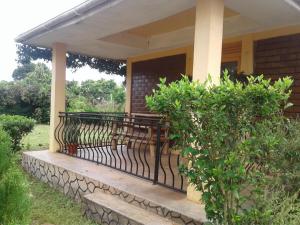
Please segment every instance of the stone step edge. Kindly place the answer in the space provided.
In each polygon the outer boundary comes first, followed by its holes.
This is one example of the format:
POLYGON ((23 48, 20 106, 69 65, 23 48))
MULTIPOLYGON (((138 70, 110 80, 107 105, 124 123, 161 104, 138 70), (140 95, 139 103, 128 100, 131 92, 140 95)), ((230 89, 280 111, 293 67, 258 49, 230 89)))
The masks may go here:
POLYGON ((132 224, 132 221, 137 224, 150 225, 174 225, 175 223, 166 218, 160 216, 146 210, 133 205, 122 200, 109 194, 97 192, 99 193, 88 194, 84 196, 86 210, 85 214, 93 219, 96 219, 96 221, 101 223, 105 222, 109 224, 113 221, 111 220, 117 221, 117 223, 121 225, 132 224))
MULTIPOLYGON (((148 199, 145 199, 134 193, 130 193, 127 191, 122 190, 118 188, 114 185, 108 185, 85 174, 80 173, 80 171, 76 171, 72 169, 63 168, 62 166, 50 162, 44 159, 39 158, 25 152, 24 152, 22 156, 22 161, 24 156, 37 160, 46 164, 51 165, 58 168, 58 169, 65 170, 72 172, 76 176, 82 177, 82 180, 92 182, 100 185, 96 189, 101 192, 108 193, 112 195, 116 196, 123 201, 130 204, 141 208, 154 213, 160 216, 171 219, 175 221, 182 221, 183 224, 187 224, 187 223, 192 225, 197 224, 201 224, 205 221, 200 221, 194 218, 185 215, 170 207, 155 202, 148 199)), ((95 193, 95 189, 94 192, 88 192, 91 193, 95 193)))

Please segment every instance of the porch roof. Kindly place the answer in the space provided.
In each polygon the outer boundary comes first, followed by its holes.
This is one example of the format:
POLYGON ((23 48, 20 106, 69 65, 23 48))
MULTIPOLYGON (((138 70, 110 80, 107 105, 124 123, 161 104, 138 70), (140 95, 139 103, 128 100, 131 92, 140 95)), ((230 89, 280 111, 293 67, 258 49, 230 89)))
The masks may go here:
MULTIPOLYGON (((133 56, 147 53, 159 50, 185 46, 193 44, 194 36, 195 10, 196 0, 91 0, 85 2, 30 30, 18 36, 15 41, 22 43, 45 47, 52 47, 53 43, 59 42, 67 44, 67 51, 100 57, 124 59, 133 56)), ((253 0, 245 2, 238 0, 225 0, 224 31, 224 37, 230 37, 237 36, 253 32, 287 26, 300 24, 300 7, 295 0, 253 0)))

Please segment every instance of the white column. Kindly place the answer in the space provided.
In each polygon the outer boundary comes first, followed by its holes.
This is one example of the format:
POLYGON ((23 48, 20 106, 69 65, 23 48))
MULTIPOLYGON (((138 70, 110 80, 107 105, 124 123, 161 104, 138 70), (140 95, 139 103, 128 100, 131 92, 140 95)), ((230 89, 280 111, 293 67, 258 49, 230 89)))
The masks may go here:
POLYGON ((253 39, 251 35, 248 35, 242 39, 241 59, 241 71, 247 74, 252 74, 253 72, 253 64, 254 66, 253 57, 253 39))
MULTIPOLYGON (((224 0, 197 0, 196 11, 195 31, 194 46, 193 73, 193 80, 197 80, 204 83, 207 79, 210 74, 213 84, 218 84, 220 80, 221 61, 222 51, 223 27, 224 5, 224 0)), ((187 199, 194 201, 199 202, 201 198, 201 193, 195 190, 195 186, 189 185, 187 189, 187 199)))
POLYGON ((66 48, 65 44, 59 43, 55 43, 52 47, 52 73, 51 94, 50 129, 50 136, 49 151, 55 152, 59 150, 59 143, 55 139, 55 129, 59 123, 59 112, 65 112, 65 94, 66 72, 66 48))
POLYGON ((131 90, 132 86, 131 88, 132 78, 132 62, 129 58, 127 61, 127 65, 126 80, 126 97, 125 108, 125 112, 130 113, 131 113, 131 90))
POLYGON ((221 58, 222 50, 223 28, 224 6, 224 0, 197 0, 195 29, 194 50, 193 75, 193 79, 202 82, 206 81, 209 73, 211 77, 214 84, 218 84, 220 79, 221 58))

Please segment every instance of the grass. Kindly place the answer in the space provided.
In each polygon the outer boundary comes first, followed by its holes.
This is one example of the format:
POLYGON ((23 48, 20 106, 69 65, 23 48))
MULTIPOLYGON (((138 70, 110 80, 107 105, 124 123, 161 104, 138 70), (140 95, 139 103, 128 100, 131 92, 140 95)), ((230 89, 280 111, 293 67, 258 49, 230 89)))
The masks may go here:
POLYGON ((49 145, 49 125, 47 125, 39 124, 35 126, 33 131, 22 140, 23 149, 26 150, 41 150, 48 149, 49 145))
POLYGON ((82 212, 79 204, 67 197, 65 195, 32 177, 28 176, 28 180, 30 184, 30 192, 32 196, 32 206, 31 215, 32 225, 48 224, 61 225, 94 225, 96 224, 82 216, 82 212))
MULTIPOLYGON (((32 197, 32 202, 31 215, 32 225, 39 225, 43 224, 54 225, 96 225, 82 216, 82 212, 80 208, 80 205, 60 192, 52 188, 33 177, 26 175, 28 179, 30 187, 30 193, 32 197)), ((26 136, 22 141, 24 151, 25 150, 37 150, 48 149, 49 145, 49 125, 44 125, 38 124, 31 133, 26 136)))

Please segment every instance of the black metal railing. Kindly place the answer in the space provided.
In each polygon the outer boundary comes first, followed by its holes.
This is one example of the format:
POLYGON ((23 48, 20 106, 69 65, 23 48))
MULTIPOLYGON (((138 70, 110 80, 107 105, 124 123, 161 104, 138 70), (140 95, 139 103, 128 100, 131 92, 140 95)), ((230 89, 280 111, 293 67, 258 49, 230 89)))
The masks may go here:
POLYGON ((172 150, 169 139, 169 126, 167 122, 160 117, 154 116, 129 115, 125 113, 69 113, 63 112, 59 115, 60 121, 55 132, 55 137, 60 146, 59 152, 83 159, 95 162, 151 181, 155 184, 160 184, 179 191, 186 192, 187 182, 179 172, 179 165, 185 162, 176 151, 172 150))

